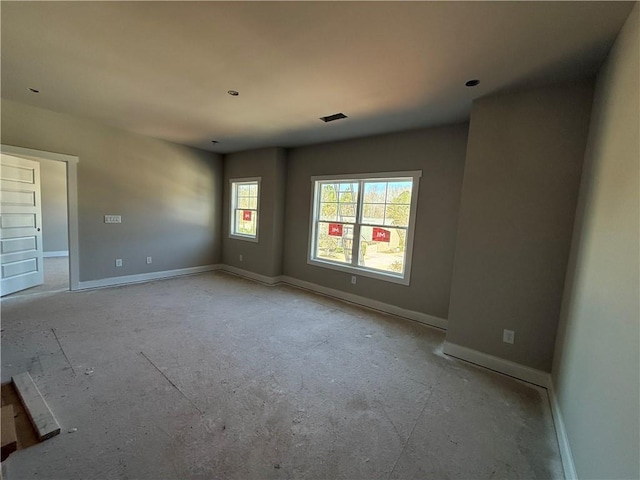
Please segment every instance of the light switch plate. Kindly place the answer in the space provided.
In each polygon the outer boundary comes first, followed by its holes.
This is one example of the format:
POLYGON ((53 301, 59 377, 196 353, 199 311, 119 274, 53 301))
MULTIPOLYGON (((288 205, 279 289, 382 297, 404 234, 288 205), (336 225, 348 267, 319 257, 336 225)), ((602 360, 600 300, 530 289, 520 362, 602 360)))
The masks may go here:
POLYGON ((104 223, 122 223, 121 215, 105 215, 104 218, 104 223))

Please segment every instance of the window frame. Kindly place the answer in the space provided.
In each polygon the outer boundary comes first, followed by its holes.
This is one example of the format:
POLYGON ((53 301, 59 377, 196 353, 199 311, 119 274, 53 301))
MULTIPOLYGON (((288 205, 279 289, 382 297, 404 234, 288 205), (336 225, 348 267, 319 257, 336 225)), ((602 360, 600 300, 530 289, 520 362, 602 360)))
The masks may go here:
MULTIPOLYGON (((242 178, 230 178, 229 181, 230 188, 229 233, 229 238, 246 241, 259 242, 260 201, 261 193, 261 177, 244 177, 242 178), (235 230, 235 213, 237 202, 237 185, 249 185, 251 184, 257 184, 257 199, 255 212, 256 218, 256 232, 255 236, 247 234, 237 233, 235 230)), ((253 209, 247 209, 253 211, 253 209)))
POLYGON ((408 286, 410 282, 418 199, 420 179, 422 175, 422 170, 366 173, 326 175, 311 176, 311 198, 307 263, 311 265, 403 285, 408 286), (357 265, 360 245, 360 230, 362 226, 375 226, 362 221, 364 198, 364 184, 368 181, 393 181, 395 180, 412 180, 412 187, 410 209, 407 230, 404 268, 404 274, 400 275, 357 265), (359 183, 356 205, 356 213, 354 225, 354 240, 352 248, 351 264, 335 263, 324 259, 314 258, 316 250, 316 225, 320 222, 319 213, 321 189, 318 188, 319 182, 329 182, 332 181, 339 183, 359 183))

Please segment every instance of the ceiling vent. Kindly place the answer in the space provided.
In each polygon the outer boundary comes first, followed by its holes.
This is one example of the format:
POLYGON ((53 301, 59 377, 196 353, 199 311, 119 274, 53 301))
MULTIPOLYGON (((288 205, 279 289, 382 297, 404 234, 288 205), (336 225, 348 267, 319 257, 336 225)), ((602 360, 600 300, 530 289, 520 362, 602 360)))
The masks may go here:
POLYGON ((341 113, 337 113, 335 114, 323 117, 320 117, 320 121, 321 120, 326 123, 341 119, 347 118, 346 114, 341 113))

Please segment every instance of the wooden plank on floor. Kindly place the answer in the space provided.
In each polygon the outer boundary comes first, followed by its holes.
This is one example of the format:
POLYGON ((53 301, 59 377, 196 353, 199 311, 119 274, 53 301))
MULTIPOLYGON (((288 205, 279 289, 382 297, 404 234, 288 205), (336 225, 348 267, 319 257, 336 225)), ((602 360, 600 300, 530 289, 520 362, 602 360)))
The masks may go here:
POLYGON ((47 439, 60 433, 60 426, 45 401, 42 395, 28 372, 24 372, 11 378, 16 390, 41 441, 47 439))
POLYGON ((1 408, 0 416, 1 426, 1 458, 3 462, 8 456, 8 455, 17 449, 17 438, 14 419, 14 410, 12 405, 6 405, 1 408))

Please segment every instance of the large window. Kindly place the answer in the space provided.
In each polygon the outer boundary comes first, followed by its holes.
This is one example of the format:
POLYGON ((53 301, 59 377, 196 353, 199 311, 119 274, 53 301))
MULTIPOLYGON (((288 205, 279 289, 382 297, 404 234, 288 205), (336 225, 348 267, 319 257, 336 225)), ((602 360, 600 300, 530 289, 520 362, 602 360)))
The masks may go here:
POLYGON ((231 179, 231 196, 230 227, 230 237, 253 241, 258 241, 258 224, 259 206, 260 178, 247 178, 243 179, 231 179))
POLYGON ((312 177, 313 190, 309 256, 309 263, 403 284, 409 284, 410 269, 419 179, 421 171, 412 171, 352 176, 334 176, 312 177))

